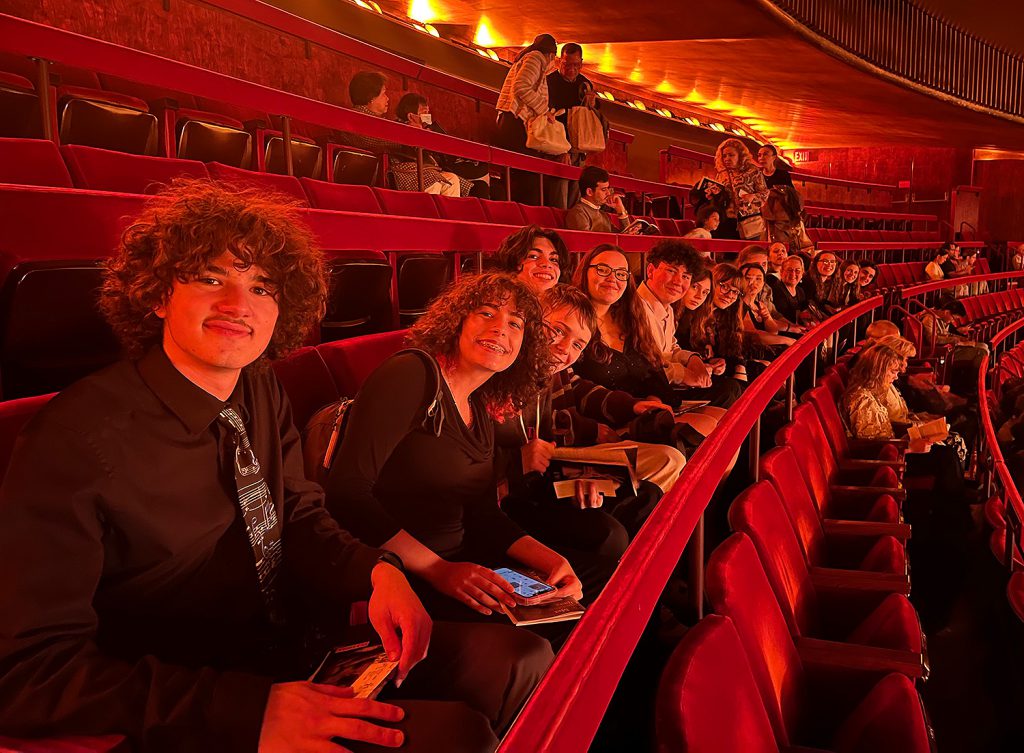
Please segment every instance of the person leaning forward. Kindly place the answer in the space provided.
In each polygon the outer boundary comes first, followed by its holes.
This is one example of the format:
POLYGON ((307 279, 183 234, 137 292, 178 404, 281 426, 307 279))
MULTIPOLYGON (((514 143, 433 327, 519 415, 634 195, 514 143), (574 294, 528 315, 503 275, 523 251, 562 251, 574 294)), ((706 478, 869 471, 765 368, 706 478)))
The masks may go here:
POLYGON ((21 736, 120 734, 138 751, 276 751, 492 750, 552 659, 547 642, 513 626, 432 624, 394 556, 364 545, 340 528, 324 509, 322 489, 304 478, 300 445, 287 398, 266 363, 299 345, 323 311, 326 290, 321 256, 291 210, 256 192, 231 192, 206 181, 180 182, 155 199, 124 235, 120 250, 107 269, 100 305, 131 357, 68 387, 39 412, 20 436, 0 494, 0 695, 0 734, 21 736), (370 623, 399 664, 396 685, 382 701, 355 700, 350 689, 305 682, 319 656, 303 656, 301 637, 315 615, 323 631, 346 622, 350 604, 367 599, 370 623))

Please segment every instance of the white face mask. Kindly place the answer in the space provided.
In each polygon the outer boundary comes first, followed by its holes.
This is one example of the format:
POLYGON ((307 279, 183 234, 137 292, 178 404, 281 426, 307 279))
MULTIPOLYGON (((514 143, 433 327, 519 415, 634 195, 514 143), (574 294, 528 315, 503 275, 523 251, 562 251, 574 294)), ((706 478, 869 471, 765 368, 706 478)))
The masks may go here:
POLYGON ((422 125, 427 126, 432 125, 432 116, 429 112, 425 114, 419 115, 419 118, 422 125))

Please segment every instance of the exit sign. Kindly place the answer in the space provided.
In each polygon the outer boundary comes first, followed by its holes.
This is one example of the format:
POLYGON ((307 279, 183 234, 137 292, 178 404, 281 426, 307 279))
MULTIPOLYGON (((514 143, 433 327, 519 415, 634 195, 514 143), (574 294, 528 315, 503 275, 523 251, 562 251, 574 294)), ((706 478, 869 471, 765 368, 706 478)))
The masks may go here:
POLYGON ((793 157, 794 161, 799 162, 807 162, 811 160, 811 152, 808 150, 798 150, 793 153, 793 157))

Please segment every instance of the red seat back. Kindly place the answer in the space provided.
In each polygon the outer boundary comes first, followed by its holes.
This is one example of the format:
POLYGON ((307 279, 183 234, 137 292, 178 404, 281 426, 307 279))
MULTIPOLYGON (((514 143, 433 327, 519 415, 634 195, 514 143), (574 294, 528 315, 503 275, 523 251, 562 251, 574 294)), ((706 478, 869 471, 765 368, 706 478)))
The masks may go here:
POLYGON ((375 188, 374 191, 385 214, 400 216, 406 216, 436 219, 440 217, 437 206, 430 195, 422 192, 410 191, 403 191, 375 188))
POLYGON ((325 363, 337 387, 340 396, 354 397, 365 380, 383 361, 404 347, 407 330, 394 331, 326 343, 317 346, 317 350, 325 363))
POLYGON ((2 138, 0 142, 0 183, 4 183, 71 188, 72 182, 67 168, 56 145, 52 141, 43 139, 11 138, 2 138))
POLYGON ((514 202, 502 201, 481 200, 485 214, 489 222, 512 225, 523 225, 525 222, 520 205, 514 202))
POLYGON ((707 595, 715 611, 733 620, 745 652, 778 743, 782 746, 790 745, 790 733, 797 728, 800 698, 803 692, 804 678, 803 667, 792 638, 753 545, 745 534, 737 533, 731 536, 714 551, 708 563, 706 582, 707 595))
POLYGON ((715 751, 719 753, 777 753, 779 749, 775 742, 771 727, 736 629, 729 618, 710 614, 687 632, 674 651, 662 674, 656 701, 655 718, 658 753, 694 753, 715 751))
POLYGON ((363 185, 333 183, 301 177, 300 182, 312 205, 316 208, 374 214, 381 213, 381 208, 377 198, 370 187, 363 185))
POLYGON ((298 179, 292 176, 255 172, 214 162, 207 164, 211 179, 239 188, 252 188, 279 193, 304 205, 308 205, 309 201, 298 179))
POLYGON ((483 223, 488 221, 481 205, 480 200, 474 197, 447 197, 433 194, 433 200, 442 219, 483 223))
POLYGON ((774 486, 765 479, 746 489, 730 506, 728 517, 731 528, 748 536, 754 545, 790 631, 794 636, 815 635, 817 623, 817 607, 816 596, 804 554, 789 517, 774 486))
POLYGON ((837 457, 848 457, 850 453, 848 439, 845 428, 834 399, 826 387, 820 386, 809 391, 805 398, 816 410, 822 427, 830 446, 837 457))
POLYGON ((526 223, 540 226, 544 228, 551 228, 556 226, 556 220, 550 207, 544 206, 538 206, 522 204, 519 208, 526 223))
POLYGON ((139 194, 155 193, 176 178, 208 178, 209 174, 205 165, 197 161, 138 155, 84 146, 68 145, 60 148, 76 188, 139 194))
POLYGON ((824 559, 824 531, 822 526, 820 512, 806 485, 801 478, 801 474, 795 454, 791 447, 784 446, 775 448, 760 458, 760 468, 765 480, 772 484, 786 509, 791 523, 808 563, 813 566, 819 565, 824 559))
POLYGON ((283 359, 273 362, 272 367, 289 398, 291 404, 294 422, 301 432, 316 411, 341 397, 332 375, 316 347, 303 347, 283 359))

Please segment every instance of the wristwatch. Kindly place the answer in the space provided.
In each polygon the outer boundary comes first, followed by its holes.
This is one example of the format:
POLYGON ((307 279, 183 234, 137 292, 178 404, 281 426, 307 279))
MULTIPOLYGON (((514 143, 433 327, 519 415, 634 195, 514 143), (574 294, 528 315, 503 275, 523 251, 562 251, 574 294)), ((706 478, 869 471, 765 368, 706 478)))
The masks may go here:
POLYGON ((382 550, 377 562, 380 563, 385 563, 394 567, 404 574, 405 570, 404 564, 401 558, 395 553, 389 550, 382 550))

